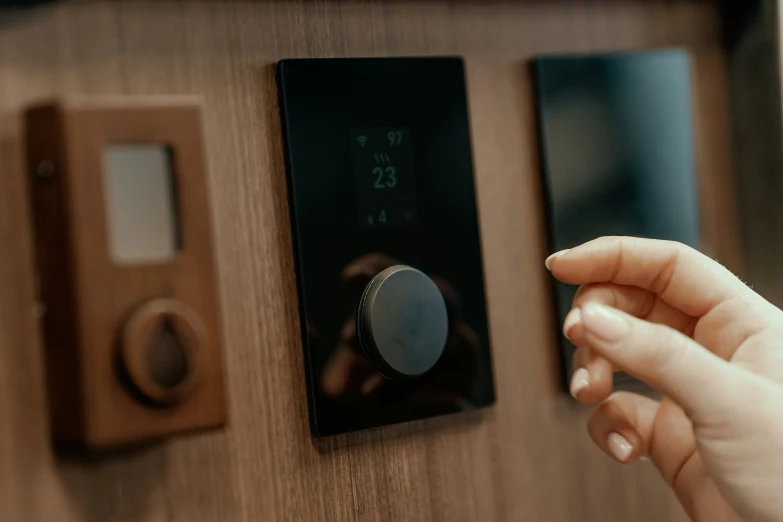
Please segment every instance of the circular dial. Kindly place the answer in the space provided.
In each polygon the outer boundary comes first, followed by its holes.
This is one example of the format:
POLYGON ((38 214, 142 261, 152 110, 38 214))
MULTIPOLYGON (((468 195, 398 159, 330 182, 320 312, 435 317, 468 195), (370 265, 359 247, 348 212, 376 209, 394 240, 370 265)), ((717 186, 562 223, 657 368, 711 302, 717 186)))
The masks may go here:
POLYGON ((365 289, 357 313, 357 333, 364 352, 380 372, 388 378, 407 378, 419 376, 431 369, 439 360, 444 350, 448 333, 448 316, 445 302, 439 288, 426 274, 409 266, 397 265, 386 269, 375 276, 365 289))
POLYGON ((181 402, 190 397, 198 387, 205 370, 204 328, 196 313, 182 303, 171 299, 154 299, 145 303, 134 312, 124 326, 122 332, 120 358, 133 387, 149 400, 162 405, 170 405, 181 402))

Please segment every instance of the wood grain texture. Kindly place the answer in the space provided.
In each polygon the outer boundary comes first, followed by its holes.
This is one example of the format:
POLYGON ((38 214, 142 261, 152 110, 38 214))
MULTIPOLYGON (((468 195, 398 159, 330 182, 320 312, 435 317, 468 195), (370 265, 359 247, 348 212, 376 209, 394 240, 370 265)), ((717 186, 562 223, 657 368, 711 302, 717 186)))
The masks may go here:
POLYGON ((448 1, 192 2, 70 2, 0 14, 0 246, 0 506, 12 522, 171 522, 287 520, 316 521, 682 521, 685 515, 652 467, 642 463, 625 468, 613 463, 592 446, 583 428, 590 411, 577 407, 559 391, 550 284, 543 266, 545 244, 532 83, 526 61, 538 53, 606 51, 678 46, 688 49, 692 58, 695 127, 705 249, 734 269, 741 269, 731 186, 726 71, 717 10, 712 3, 692 1, 488 2, 448 1), (273 63, 284 57, 419 55, 423 54, 465 55, 498 402, 489 410, 312 442, 309 436, 284 169, 273 63), (47 436, 40 336, 33 315, 34 294, 29 217, 20 162, 20 110, 36 99, 71 94, 196 94, 204 97, 204 119, 231 422, 226 432, 185 437, 141 451, 90 461, 53 457, 47 436))

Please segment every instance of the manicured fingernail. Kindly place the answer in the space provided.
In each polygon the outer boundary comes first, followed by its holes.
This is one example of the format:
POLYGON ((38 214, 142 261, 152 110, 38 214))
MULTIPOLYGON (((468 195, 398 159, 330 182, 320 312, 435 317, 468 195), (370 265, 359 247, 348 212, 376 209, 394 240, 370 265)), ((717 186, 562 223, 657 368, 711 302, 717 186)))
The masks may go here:
POLYGON ((623 436, 615 432, 609 434, 607 441, 607 445, 609 450, 616 459, 621 462, 626 462, 630 456, 633 450, 632 445, 623 436))
POLYGON ((563 333, 565 337, 571 340, 570 332, 572 328, 578 324, 582 322, 582 311, 578 308, 573 308, 567 315, 564 321, 563 326, 563 333))
POLYGON ((629 332, 630 326, 627 319, 613 308, 606 306, 592 303, 585 306, 582 311, 582 323, 587 332, 592 334, 606 341, 612 342, 620 340, 629 332))
POLYGON ((570 387, 570 392, 573 397, 577 398, 578 393, 582 390, 588 387, 590 378, 589 373, 585 368, 578 368, 574 373, 571 380, 570 387))
POLYGON ((569 249, 565 249, 554 253, 548 257, 545 261, 545 265, 548 270, 550 269, 550 264, 552 260, 559 257, 563 255, 569 251, 569 249))

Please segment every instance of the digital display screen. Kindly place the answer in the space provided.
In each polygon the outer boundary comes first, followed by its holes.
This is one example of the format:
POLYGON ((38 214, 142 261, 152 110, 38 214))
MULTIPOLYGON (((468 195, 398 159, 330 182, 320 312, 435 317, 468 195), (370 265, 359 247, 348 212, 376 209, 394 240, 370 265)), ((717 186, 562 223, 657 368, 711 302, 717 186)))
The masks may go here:
POLYGON ((180 235, 176 201, 176 191, 171 152, 167 147, 159 145, 127 144, 111 144, 104 152, 104 181, 110 253, 116 263, 125 264, 160 263, 172 260, 180 248, 180 235))
POLYGON ((418 213, 413 155, 412 136, 409 128, 399 127, 355 128, 350 134, 353 164, 359 228, 366 230, 377 229, 418 224, 418 213))

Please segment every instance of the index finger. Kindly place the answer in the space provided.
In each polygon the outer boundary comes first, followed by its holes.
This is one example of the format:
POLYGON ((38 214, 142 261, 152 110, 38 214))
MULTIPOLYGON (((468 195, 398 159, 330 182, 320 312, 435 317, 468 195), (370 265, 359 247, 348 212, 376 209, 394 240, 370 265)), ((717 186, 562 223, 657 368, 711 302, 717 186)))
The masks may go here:
POLYGON ((547 259, 547 266, 555 277, 564 283, 577 285, 600 282, 607 282, 638 287, 654 293, 665 302, 691 316, 701 317, 721 303, 741 295, 750 295, 751 291, 741 280, 720 264, 692 248, 678 242, 626 237, 602 237, 571 249, 555 253, 547 259))

